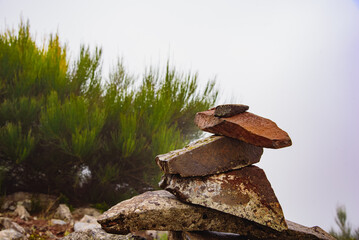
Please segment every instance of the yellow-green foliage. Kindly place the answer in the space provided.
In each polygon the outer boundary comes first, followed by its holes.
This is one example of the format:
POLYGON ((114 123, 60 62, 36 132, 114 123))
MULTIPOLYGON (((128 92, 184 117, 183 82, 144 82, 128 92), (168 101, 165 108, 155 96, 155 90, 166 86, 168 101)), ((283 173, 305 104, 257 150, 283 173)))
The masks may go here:
POLYGON ((95 202, 116 201, 130 192, 135 193, 150 187, 156 187, 160 172, 154 161, 155 156, 183 146, 201 134, 193 123, 194 114, 213 105, 217 97, 217 92, 214 88, 214 82, 210 81, 203 90, 198 89, 196 74, 179 72, 168 64, 165 69, 151 68, 139 79, 128 73, 120 60, 105 82, 101 75, 101 49, 97 48, 93 52, 87 47, 81 46, 79 56, 73 61, 67 58, 66 47, 62 45, 57 35, 51 36, 42 46, 38 46, 30 33, 29 24, 21 23, 17 32, 10 30, 0 34, 0 178, 0 191, 15 191, 19 189, 31 191, 49 191, 66 195, 72 200, 76 199, 95 202))
POLYGON ((77 96, 73 95, 67 99, 62 103, 58 98, 57 94, 54 90, 49 96, 46 108, 42 111, 40 119, 40 129, 43 134, 44 139, 50 143, 57 145, 67 154, 75 156, 79 158, 83 158, 94 152, 97 148, 100 132, 104 124, 105 116, 105 112, 97 106, 90 106, 89 101, 82 96, 77 96))
POLYGON ((0 62, 1 66, 0 77, 3 89, 1 96, 8 98, 18 98, 24 96, 41 96, 45 95, 52 89, 56 89, 63 94, 66 91, 68 82, 67 75, 68 66, 66 56, 66 48, 61 47, 58 36, 51 36, 46 46, 38 47, 30 35, 29 24, 20 23, 18 34, 9 30, 0 36, 0 62))

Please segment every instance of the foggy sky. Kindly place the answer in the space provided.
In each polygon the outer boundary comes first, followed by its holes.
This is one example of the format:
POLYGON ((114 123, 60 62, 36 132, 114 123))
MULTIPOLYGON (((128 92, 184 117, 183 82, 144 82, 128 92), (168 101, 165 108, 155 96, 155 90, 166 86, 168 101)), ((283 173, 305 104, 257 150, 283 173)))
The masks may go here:
POLYGON ((75 57, 79 51, 80 44, 87 44, 92 47, 101 46, 104 53, 103 72, 107 73, 118 57, 122 57, 129 69, 139 75, 150 65, 165 65, 167 59, 180 70, 198 72, 202 83, 215 77, 222 94, 219 103, 232 102, 243 103, 250 106, 249 111, 275 121, 279 127, 288 132, 294 145, 285 149, 265 150, 259 166, 264 169, 281 204, 286 218, 307 226, 318 225, 327 231, 334 225, 335 207, 341 204, 346 206, 349 220, 355 228, 359 227, 359 155, 358 151, 359 121, 359 2, 351 0, 319 0, 281 1, 277 0, 215 1, 155 1, 145 1, 116 0, 98 1, 0 0, 0 30, 4 32, 5 26, 17 28, 21 16, 30 21, 31 31, 40 42, 50 33, 58 32, 61 40, 68 45, 71 55, 75 57))

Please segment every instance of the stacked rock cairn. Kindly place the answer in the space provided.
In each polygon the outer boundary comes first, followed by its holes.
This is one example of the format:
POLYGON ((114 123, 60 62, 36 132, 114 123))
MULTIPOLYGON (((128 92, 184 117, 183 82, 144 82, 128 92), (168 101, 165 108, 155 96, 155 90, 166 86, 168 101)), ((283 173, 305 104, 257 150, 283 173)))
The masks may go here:
POLYGON ((154 230, 169 231, 169 239, 177 240, 184 239, 192 240, 207 239, 335 239, 319 227, 305 227, 285 219, 281 206, 263 170, 253 164, 259 162, 263 152, 263 148, 272 148, 277 149, 292 145, 291 138, 272 121, 248 112, 248 106, 239 104, 225 104, 196 114, 195 123, 201 130, 215 134, 193 143, 181 149, 157 156, 156 163, 164 173, 159 185, 163 190, 146 192, 117 204, 104 213, 98 220, 104 230, 110 233, 123 234, 143 230, 154 230))

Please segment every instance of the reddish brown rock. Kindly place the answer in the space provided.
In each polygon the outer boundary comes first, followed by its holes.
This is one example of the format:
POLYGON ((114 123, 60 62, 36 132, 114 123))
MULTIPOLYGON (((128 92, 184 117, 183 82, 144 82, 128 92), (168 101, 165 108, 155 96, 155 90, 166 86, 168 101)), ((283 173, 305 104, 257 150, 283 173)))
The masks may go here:
POLYGON ((259 162, 261 156, 263 152, 263 148, 252 145, 236 139, 220 136, 213 136, 200 140, 181 149, 157 156, 155 160, 165 174, 179 174, 183 177, 194 176, 203 176, 240 168, 259 162))
POLYGON ((217 117, 231 117, 238 114, 242 113, 248 110, 249 108, 249 106, 240 104, 226 104, 222 105, 218 105, 215 109, 214 115, 217 117))
POLYGON ((195 119, 195 123, 201 130, 238 139, 257 146, 269 148, 280 148, 290 146, 292 143, 290 138, 286 132, 281 129, 272 121, 248 112, 241 113, 231 117, 225 118, 219 118, 214 116, 214 109, 197 113, 195 119))
POLYGON ((249 166, 244 168, 224 173, 203 177, 182 178, 177 175, 164 175, 160 183, 160 187, 164 188, 172 193, 182 201, 203 206, 214 209, 253 221, 279 231, 286 230, 287 226, 283 214, 282 209, 266 176, 263 170, 255 166, 249 166))
POLYGON ((201 206, 184 203, 180 201, 172 194, 164 190, 147 192, 117 204, 104 213, 98 220, 104 230, 110 233, 125 234, 145 230, 188 231, 202 231, 206 230, 237 233, 241 234, 245 234, 249 232, 253 232, 258 229, 256 234, 264 234, 266 231, 262 229, 261 225, 249 221, 232 215, 201 206))

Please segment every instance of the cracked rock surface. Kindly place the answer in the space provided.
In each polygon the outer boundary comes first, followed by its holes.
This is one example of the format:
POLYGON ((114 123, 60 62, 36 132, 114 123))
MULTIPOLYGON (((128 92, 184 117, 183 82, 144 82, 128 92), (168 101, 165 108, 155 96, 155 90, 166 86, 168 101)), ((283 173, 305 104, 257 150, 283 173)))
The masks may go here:
POLYGON ((202 177, 183 178, 177 175, 164 175, 160 183, 160 187, 174 194, 179 200, 190 203, 195 204, 214 209, 256 222, 260 224, 274 229, 280 231, 287 229, 287 225, 284 219, 282 209, 268 180, 263 170, 255 166, 249 166, 244 168, 224 173, 202 177))
MULTIPOLYGON (((104 213, 98 220, 104 230, 110 233, 126 234, 131 231, 148 230, 161 230, 165 229, 170 230, 169 239, 175 240, 226 239, 264 239, 269 240, 273 239, 288 240, 294 240, 299 239, 304 240, 325 239, 334 240, 331 236, 318 227, 309 228, 289 221, 287 221, 288 229, 280 232, 251 221, 228 214, 199 206, 183 203, 178 200, 170 193, 160 189, 159 191, 147 192, 119 203, 104 213)), ((86 238, 70 238, 73 239, 88 239, 86 238)))
MULTIPOLYGON (((207 230, 225 232, 230 232, 242 234, 253 231, 259 225, 238 217, 211 209, 184 203, 180 201, 172 194, 164 190, 161 190, 144 193, 119 203, 111 208, 102 215, 98 220, 104 230, 110 233, 124 234, 141 230, 159 230, 182 231, 202 231, 207 230)), ((265 233, 259 227, 258 232, 265 233)))

